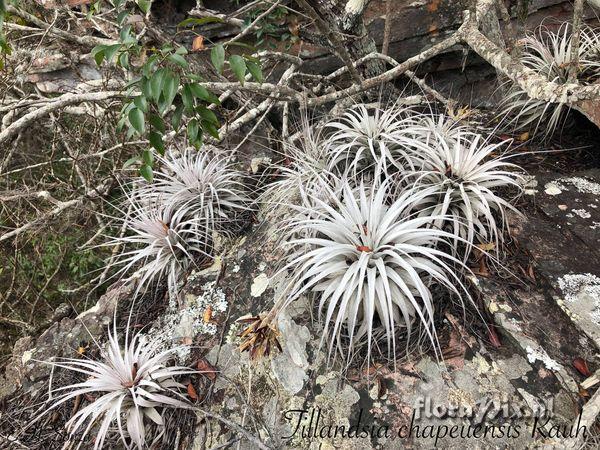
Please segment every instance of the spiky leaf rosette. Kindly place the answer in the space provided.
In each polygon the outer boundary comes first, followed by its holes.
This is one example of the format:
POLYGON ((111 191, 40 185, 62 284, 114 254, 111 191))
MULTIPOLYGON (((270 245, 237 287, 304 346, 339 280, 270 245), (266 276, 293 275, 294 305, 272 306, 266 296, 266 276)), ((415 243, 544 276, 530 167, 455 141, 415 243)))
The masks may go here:
POLYGON ((171 292, 176 291, 180 276, 191 264, 209 257, 211 237, 208 231, 198 218, 185 216, 182 211, 164 205, 155 198, 145 200, 129 195, 127 199, 128 211, 113 219, 121 223, 126 232, 123 236, 112 237, 102 245, 122 249, 113 263, 119 270, 112 276, 120 278, 135 270, 128 279, 139 278, 138 287, 145 287, 150 282, 155 282, 167 278, 169 288, 171 292))
POLYGON ((153 198, 175 210, 181 215, 187 218, 196 218, 210 235, 213 230, 226 233, 235 225, 240 214, 249 209, 250 200, 248 199, 246 187, 243 181, 243 175, 232 166, 225 156, 215 155, 210 151, 199 152, 194 149, 188 149, 180 155, 169 153, 164 157, 157 157, 162 169, 155 172, 153 182, 147 183, 140 181, 141 185, 136 190, 136 195, 141 198, 153 198))
POLYGON ((342 174, 356 174, 374 170, 378 166, 384 169, 387 175, 388 170, 402 170, 407 160, 405 156, 405 146, 419 144, 413 141, 407 131, 411 130, 415 123, 415 114, 412 110, 395 106, 384 108, 370 108, 365 105, 359 104, 346 111, 340 118, 329 122, 326 126, 332 133, 328 138, 327 144, 329 151, 329 167, 332 171, 336 170, 342 174))
MULTIPOLYGON (((159 428, 164 426, 162 414, 163 408, 189 408, 190 404, 186 400, 184 386, 176 381, 176 377, 198 372, 185 367, 169 366, 174 357, 175 348, 162 351, 158 351, 159 341, 146 341, 138 334, 129 340, 126 335, 123 349, 119 344, 116 329, 112 334, 109 329, 107 349, 101 349, 101 360, 81 359, 65 359, 49 363, 53 366, 79 373, 85 377, 85 381, 52 389, 53 402, 43 415, 68 401, 80 396, 93 397, 93 401, 75 413, 66 424, 67 429, 72 437, 80 433, 78 449, 95 424, 97 427, 94 450, 102 448, 108 433, 116 428, 126 448, 134 447, 140 450, 145 449, 148 435, 147 428, 148 424, 153 424, 159 428)), ((159 432, 154 438, 160 437, 159 432)))
POLYGON ((303 115, 299 127, 297 139, 285 141, 283 145, 284 151, 284 158, 282 162, 272 166, 278 178, 269 185, 261 195, 260 202, 272 205, 286 205, 305 197, 305 191, 319 186, 321 181, 335 178, 333 173, 328 169, 328 152, 327 142, 323 137, 323 129, 318 126, 314 126, 310 124, 307 117, 303 115))
POLYGON ((522 178, 519 167, 506 161, 507 157, 500 155, 508 142, 492 144, 486 141, 478 134, 460 132, 451 140, 437 139, 435 145, 427 147, 427 151, 414 152, 412 165, 421 169, 406 176, 405 182, 426 194, 413 204, 412 209, 421 216, 430 215, 437 218, 432 222, 435 227, 447 229, 454 235, 453 244, 454 254, 457 254, 462 243, 467 243, 465 258, 469 255, 472 244, 493 242, 497 243, 502 237, 501 229, 505 224, 505 209, 517 210, 501 196, 499 190, 514 187, 519 193, 522 189, 522 178))
POLYGON ((289 225, 292 236, 287 244, 292 252, 285 270, 292 272, 288 294, 283 307, 305 293, 315 293, 318 297, 318 312, 324 324, 324 337, 330 337, 329 355, 336 350, 342 353, 344 338, 348 341, 348 361, 352 356, 356 345, 366 341, 368 358, 370 358, 372 342, 376 335, 385 334, 388 352, 395 352, 397 331, 403 327, 410 338, 415 317, 422 323, 424 331, 432 342, 437 342, 434 320, 435 305, 429 288, 432 283, 438 283, 454 293, 458 293, 457 286, 463 286, 451 265, 463 266, 455 258, 435 247, 452 237, 449 233, 429 227, 432 217, 407 217, 414 203, 419 201, 424 195, 410 190, 402 194, 391 204, 386 203, 391 191, 388 182, 370 186, 360 183, 356 190, 346 181, 343 187, 343 198, 331 205, 315 196, 309 207, 300 207, 298 216, 289 225), (315 211, 312 207, 313 203, 319 206, 315 211))
MULTIPOLYGON (((418 153, 422 149, 426 149, 440 144, 440 142, 451 143, 470 135, 476 135, 468 127, 450 117, 443 114, 437 114, 430 110, 430 111, 416 115, 413 126, 406 132, 422 145, 418 145, 406 143, 418 153)), ((408 158, 413 161, 412 157, 408 158)))
MULTIPOLYGON (((559 127, 563 126, 567 118, 569 105, 559 99, 554 102, 530 98, 524 89, 509 81, 504 86, 506 92, 500 104, 501 116, 507 119, 506 127, 515 131, 529 131, 544 138, 550 137, 559 127)), ((571 64, 571 24, 565 23, 555 32, 544 26, 540 26, 537 31, 518 41, 521 54, 521 64, 552 82, 562 84, 567 82, 572 63, 571 64)), ((577 75, 579 81, 585 83, 592 83, 600 78, 600 32, 585 26, 581 31, 579 53, 579 65, 577 75)))

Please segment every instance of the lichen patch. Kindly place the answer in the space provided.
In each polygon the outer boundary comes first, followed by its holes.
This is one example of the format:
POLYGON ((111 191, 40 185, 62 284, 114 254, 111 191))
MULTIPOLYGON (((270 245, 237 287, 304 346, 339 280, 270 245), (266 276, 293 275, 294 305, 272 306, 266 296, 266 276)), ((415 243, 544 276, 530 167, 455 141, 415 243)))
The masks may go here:
POLYGON ((565 183, 574 186, 577 191, 581 193, 600 195, 600 184, 586 179, 581 177, 568 177, 557 180, 560 183, 565 183))
POLYGON ((544 349, 540 347, 534 350, 531 346, 526 346, 527 357, 528 361, 533 364, 537 360, 541 361, 547 370, 557 371, 561 370, 561 366, 548 355, 544 349))

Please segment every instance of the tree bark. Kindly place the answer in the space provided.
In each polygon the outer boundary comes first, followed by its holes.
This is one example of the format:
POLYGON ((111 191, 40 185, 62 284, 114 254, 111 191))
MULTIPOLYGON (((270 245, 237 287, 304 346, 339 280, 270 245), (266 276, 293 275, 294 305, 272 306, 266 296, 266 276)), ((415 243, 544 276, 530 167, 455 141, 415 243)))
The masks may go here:
MULTIPOLYGON (((324 20, 331 25, 336 27, 341 40, 353 60, 357 60, 367 55, 377 51, 376 43, 369 34, 363 19, 364 12, 370 1, 371 0, 311 0, 308 1, 324 20)), ((380 60, 371 60, 357 69, 362 77, 369 78, 379 75, 385 71, 385 64, 380 60)))

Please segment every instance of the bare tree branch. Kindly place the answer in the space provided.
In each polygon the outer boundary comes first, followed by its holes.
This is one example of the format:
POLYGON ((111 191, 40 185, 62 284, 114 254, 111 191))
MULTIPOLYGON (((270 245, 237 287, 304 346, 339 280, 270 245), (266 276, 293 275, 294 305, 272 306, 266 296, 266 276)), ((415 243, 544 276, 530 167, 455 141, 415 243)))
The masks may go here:
POLYGON ((11 5, 7 5, 7 11, 12 14, 20 17, 30 23, 33 23, 41 29, 48 32, 53 35, 70 42, 81 45, 91 47, 99 45, 110 45, 118 43, 117 41, 109 39, 99 38, 91 36, 79 36, 57 28, 53 27, 44 21, 29 13, 11 5))

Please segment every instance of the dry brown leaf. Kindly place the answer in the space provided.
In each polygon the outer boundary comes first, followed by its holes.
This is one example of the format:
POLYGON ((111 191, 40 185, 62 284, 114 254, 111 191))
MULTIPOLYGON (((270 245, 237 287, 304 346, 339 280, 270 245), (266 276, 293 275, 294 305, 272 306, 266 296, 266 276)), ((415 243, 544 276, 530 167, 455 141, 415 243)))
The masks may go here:
POLYGON ((288 24, 288 28, 290 32, 293 36, 299 36, 300 25, 297 17, 293 16, 289 21, 288 24))
POLYGON ((591 371, 590 371, 588 366, 587 361, 581 358, 578 357, 573 360, 573 365, 578 372, 582 375, 586 377, 588 377, 592 375, 591 371))
MULTIPOLYGON (((240 345, 240 351, 249 351, 251 360, 258 359, 264 356, 269 356, 275 347, 281 352, 282 348, 278 340, 279 332, 274 325, 267 322, 263 324, 263 319, 256 316, 253 320, 238 336, 245 338, 240 345)), ((238 319, 238 322, 244 321, 248 323, 249 317, 242 319, 238 319)))
POLYGON ((193 39, 192 46, 192 51, 200 51, 205 49, 204 41, 204 37, 202 35, 198 35, 193 39))
POLYGON ((204 359, 199 360, 197 364, 197 370, 200 372, 212 381, 216 380, 217 374, 216 370, 206 359, 202 358, 204 359))
POLYGON ((501 348, 502 344, 498 335, 496 331, 495 326, 491 325, 488 330, 488 335, 491 345, 496 348, 501 348))
POLYGON ((476 247, 483 251, 489 252, 490 251, 494 250, 495 246, 495 244, 493 243, 485 243, 481 244, 477 244, 476 247))
POLYGON ((191 382, 187 384, 187 391, 188 395, 193 401, 197 401, 198 400, 198 396, 196 390, 191 382))
POLYGON ((204 310, 203 319, 204 323, 209 323, 211 320, 213 311, 211 306, 209 305, 205 311, 204 310))
POLYGON ((479 261, 479 267, 477 268, 471 268, 471 271, 476 275, 484 277, 489 277, 490 273, 487 266, 486 259, 485 257, 481 257, 479 261))
POLYGON ((538 281, 536 279, 534 270, 532 265, 529 265, 527 272, 528 275, 530 279, 534 282, 538 281))

